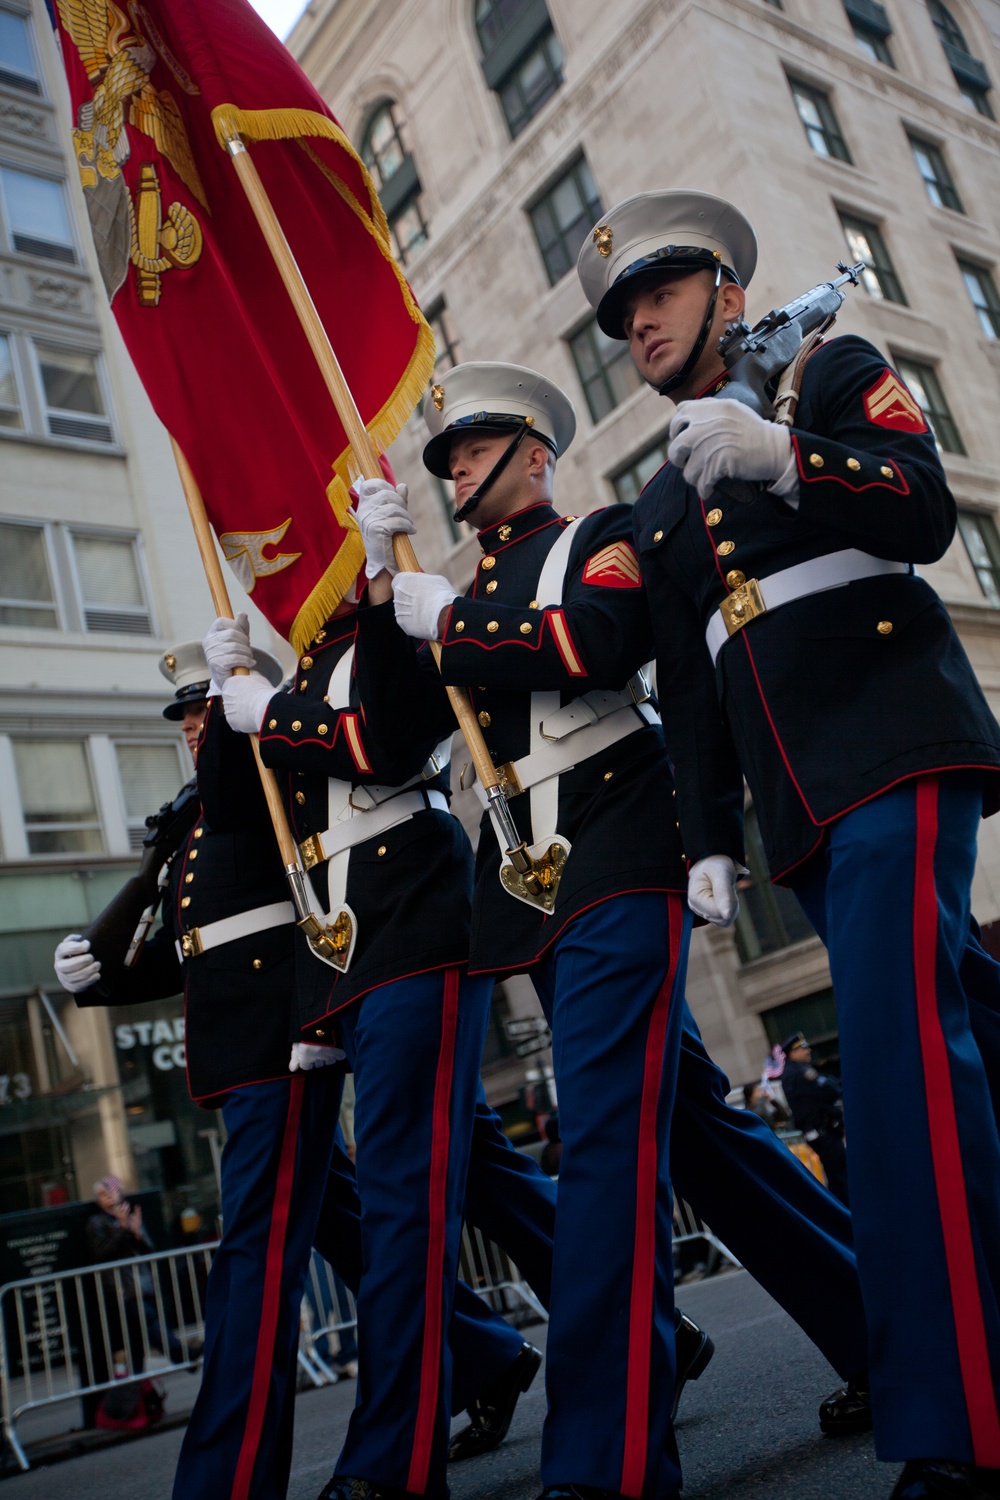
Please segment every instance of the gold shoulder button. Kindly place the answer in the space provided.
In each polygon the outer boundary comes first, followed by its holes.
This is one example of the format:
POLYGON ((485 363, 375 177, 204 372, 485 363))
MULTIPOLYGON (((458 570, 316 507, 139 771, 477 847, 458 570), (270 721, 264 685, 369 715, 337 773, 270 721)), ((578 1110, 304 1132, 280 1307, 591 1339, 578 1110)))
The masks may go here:
POLYGON ((454 627, 455 633, 460 633, 464 631, 465 627, 464 621, 460 620, 455 623, 454 627))
POLYGON ((268 722, 268 728, 272 730, 276 728, 278 722, 275 718, 271 718, 268 722))
POLYGON ((824 465, 824 459, 819 453, 814 453, 809 456, 809 464, 816 468, 822 468, 824 465))
POLYGON ((894 471, 889 465, 882 466, 880 471, 883 477, 888 478, 894 478, 894 471))
POLYGON ((323 735, 327 734, 329 728, 326 723, 321 723, 318 727, 319 734, 323 735))
POLYGON ((486 627, 488 632, 495 633, 499 630, 499 624, 496 620, 488 622, 486 627))
POLYGON ((857 471, 861 469, 861 465, 860 461, 853 457, 849 457, 846 462, 848 469, 853 471, 857 471))
POLYGON ((529 622, 523 622, 519 627, 521 635, 529 635, 533 629, 533 625, 529 622))
POLYGON ((654 543, 659 543, 662 539, 664 534, 662 530, 658 530, 653 534, 653 539, 654 543))
POLYGON ((893 622, 886 620, 882 620, 877 623, 877 630, 881 635, 886 636, 892 633, 893 629, 893 622))

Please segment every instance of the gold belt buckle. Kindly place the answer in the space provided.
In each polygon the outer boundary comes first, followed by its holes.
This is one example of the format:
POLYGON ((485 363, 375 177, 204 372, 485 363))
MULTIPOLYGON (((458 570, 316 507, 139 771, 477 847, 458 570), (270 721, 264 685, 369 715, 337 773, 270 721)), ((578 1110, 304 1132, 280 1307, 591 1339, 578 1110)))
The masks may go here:
POLYGON ((723 600, 719 607, 725 622, 729 636, 734 635, 750 621, 765 612, 767 608, 757 579, 748 579, 723 600))
POLYGON ((327 859, 323 847, 321 838, 319 834, 308 837, 297 846, 303 863, 304 870, 308 872, 327 859))
POLYGON ((181 951, 184 959, 190 959, 203 953, 200 929, 194 928, 183 933, 181 937, 181 951))
POLYGON ((514 797, 523 793, 523 787, 518 776, 513 762, 508 762, 496 768, 502 790, 506 798, 514 797))

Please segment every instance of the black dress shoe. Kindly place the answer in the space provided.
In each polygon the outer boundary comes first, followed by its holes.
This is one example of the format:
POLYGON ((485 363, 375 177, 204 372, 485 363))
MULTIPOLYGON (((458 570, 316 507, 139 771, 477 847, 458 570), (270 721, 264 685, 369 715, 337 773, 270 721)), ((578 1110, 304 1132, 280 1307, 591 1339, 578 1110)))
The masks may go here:
POLYGON ((839 1436, 868 1431, 872 1426, 871 1398, 868 1373, 865 1371, 834 1392, 823 1401, 819 1408, 819 1420, 822 1431, 827 1435, 839 1436))
POLYGON ((538 1349, 526 1342, 503 1374, 488 1391, 469 1405, 470 1425, 460 1430, 451 1442, 448 1451, 449 1460, 458 1461, 490 1452, 500 1445, 508 1432, 519 1397, 530 1388, 544 1357, 538 1349))
POLYGON ((326 1483, 316 1500, 425 1500, 425 1497, 413 1496, 408 1492, 398 1488, 356 1477, 335 1475, 326 1483))
POLYGON ((982 1469, 969 1465, 947 1461, 922 1459, 907 1462, 889 1500, 991 1500, 1000 1494, 1000 1471, 982 1469))
POLYGON ((675 1317, 676 1377, 671 1421, 675 1421, 684 1386, 690 1380, 698 1379, 714 1356, 715 1346, 709 1335, 701 1329, 687 1316, 678 1312, 675 1317))

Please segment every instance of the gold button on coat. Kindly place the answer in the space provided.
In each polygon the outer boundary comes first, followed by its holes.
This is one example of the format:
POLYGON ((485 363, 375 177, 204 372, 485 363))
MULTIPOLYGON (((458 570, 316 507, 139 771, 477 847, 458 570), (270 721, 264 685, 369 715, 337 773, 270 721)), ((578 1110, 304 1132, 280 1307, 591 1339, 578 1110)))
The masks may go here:
POLYGON ((745 574, 740 570, 734 569, 726 574, 726 582, 731 589, 736 589, 742 586, 746 580, 745 574))
POLYGON ((496 580, 491 580, 486 587, 486 593, 491 594, 495 591, 498 585, 496 580))
POLYGON ((603 778, 606 782, 613 778, 613 771, 606 771, 603 778))
POLYGON ((182 909, 186 909, 191 903, 191 896, 186 896, 181 899, 181 904, 182 909))
POLYGON ((497 632, 499 628, 499 624, 496 620, 487 622, 487 631, 491 633, 497 632))
POLYGON ((482 728, 488 728, 492 722, 491 716, 487 710, 481 710, 477 716, 478 722, 482 728))
POLYGON ((263 963, 261 959, 255 958, 252 962, 252 966, 254 970, 258 971, 263 968, 263 963))
POLYGON ((861 463, 855 458, 851 457, 846 460, 847 467, 853 471, 857 471, 861 469, 861 463))
POLYGON ((528 608, 534 610, 538 610, 540 607, 540 601, 536 599, 529 602, 528 608))
POLYGON ((714 508, 707 513, 706 520, 707 524, 711 527, 717 526, 723 517, 722 509, 714 508))
POLYGON ((454 629, 456 633, 460 633, 464 631, 465 627, 464 621, 460 620, 455 623, 454 629))
POLYGON ((186 884, 192 883, 194 879, 194 875, 193 872, 188 872, 184 878, 186 884))
POLYGON ((503 542, 508 541, 512 533, 512 529, 510 525, 504 524, 499 528, 498 535, 499 539, 503 542))
POLYGON ((809 462, 813 467, 820 468, 824 466, 824 459, 820 454, 814 453, 809 456, 809 462))
POLYGON ((495 566, 496 560, 494 556, 486 556, 482 561, 481 565, 483 569, 488 571, 495 566))
POLYGON ((662 539, 664 534, 662 530, 658 530, 653 534, 653 539, 654 543, 659 543, 662 539))
POLYGON ((729 556, 735 549, 735 543, 730 540, 725 540, 720 542, 717 549, 720 556, 729 556))
POLYGON ((329 726, 325 723, 321 723, 318 727, 318 732, 322 735, 328 733, 329 726))
POLYGON ((519 628, 521 634, 526 635, 532 633, 533 627, 530 622, 523 622, 519 628))
POLYGON ((204 832, 203 828, 200 827, 195 829, 194 834, 194 839, 199 839, 203 836, 204 832))
POLYGON ((299 692, 306 692, 308 685, 308 679, 304 678, 300 680, 299 687, 299 692))
POLYGON ((307 654, 301 660, 300 665, 303 670, 307 671, 311 669, 313 665, 313 658, 307 654))
POLYGON ((297 732, 301 730, 302 726, 301 721, 297 720, 293 720, 291 726, 292 732, 297 732))
POLYGON ((271 718, 268 722, 268 728, 274 730, 277 726, 277 721, 275 718, 271 718))
POLYGON ((189 860, 195 860, 198 856, 199 852, 197 848, 192 848, 189 852, 188 856, 189 860))
POLYGON ((880 471, 883 477, 890 478, 894 477, 894 471, 890 466, 886 465, 881 467, 880 471))
POLYGON ((306 794, 300 790, 295 793, 295 800, 298 805, 304 805, 306 801, 306 794))
POLYGON ((385 856, 387 852, 387 846, 381 844, 378 848, 377 852, 380 857, 385 856))
POLYGON ((891 634, 893 630, 893 622, 886 620, 882 620, 877 623, 877 629, 880 634, 885 635, 891 634))

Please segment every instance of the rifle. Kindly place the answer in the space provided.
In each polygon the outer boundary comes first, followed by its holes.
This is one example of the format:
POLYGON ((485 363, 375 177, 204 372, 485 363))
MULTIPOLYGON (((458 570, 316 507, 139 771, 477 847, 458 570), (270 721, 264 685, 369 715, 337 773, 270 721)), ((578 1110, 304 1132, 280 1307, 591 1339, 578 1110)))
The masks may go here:
POLYGON ((82 934, 90 941, 92 954, 101 961, 102 976, 87 992, 90 1002, 111 1001, 116 977, 122 967, 132 968, 138 960, 162 896, 159 876, 163 866, 180 847, 197 821, 200 809, 196 780, 192 778, 174 798, 145 820, 148 831, 143 840, 140 867, 82 934))
MULTIPOLYGON (((739 400, 768 421, 776 416, 774 400, 777 382, 810 337, 822 334, 833 322, 847 294, 839 289, 846 284, 856 285, 865 268, 864 261, 848 266, 838 261, 839 278, 817 286, 782 307, 770 310, 753 328, 743 320, 728 330, 719 341, 718 350, 731 377, 730 382, 717 393, 721 398, 739 400)), ((715 486, 717 492, 741 503, 751 503, 762 491, 760 483, 736 479, 723 479, 715 486)))

